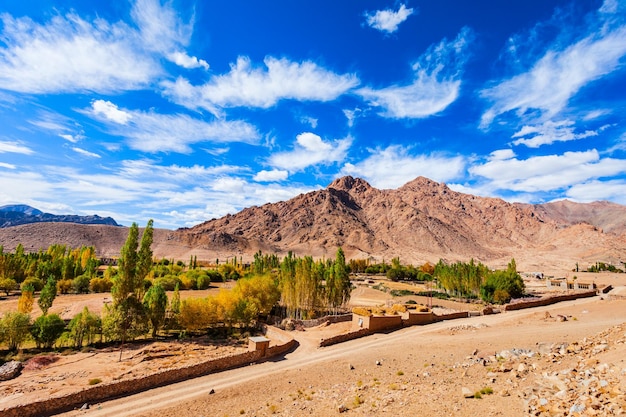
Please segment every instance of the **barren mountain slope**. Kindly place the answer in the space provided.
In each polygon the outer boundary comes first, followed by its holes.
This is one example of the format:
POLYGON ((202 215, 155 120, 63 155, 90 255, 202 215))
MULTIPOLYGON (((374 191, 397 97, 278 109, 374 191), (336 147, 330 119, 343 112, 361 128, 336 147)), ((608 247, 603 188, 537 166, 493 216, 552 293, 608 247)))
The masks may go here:
POLYGON ((626 207, 621 205, 605 201, 598 201, 584 204, 564 200, 561 201, 535 205, 519 204, 519 206, 529 208, 534 211, 540 216, 547 219, 551 219, 559 223, 568 224, 587 223, 602 229, 606 233, 622 234, 626 233, 626 207))
MULTIPOLYGON (((155 256, 187 260, 193 254, 200 260, 222 260, 235 256, 250 260, 257 251, 282 255, 292 251, 299 255, 311 255, 315 257, 333 257, 338 246, 342 246, 348 258, 372 258, 377 261, 399 256, 403 262, 420 263, 427 261, 435 262, 441 258, 452 261, 474 258, 496 267, 505 265, 513 256, 523 270, 540 270, 547 266, 573 268, 577 262, 582 268, 597 261, 617 263, 626 259, 626 234, 606 233, 588 224, 573 224, 574 215, 557 215, 554 207, 511 204, 500 199, 479 197, 452 191, 445 185, 420 177, 395 190, 381 190, 371 187, 365 180, 346 177, 336 180, 324 189, 300 195, 287 201, 244 209, 239 213, 208 221, 194 227, 174 231, 155 229, 153 249, 155 256)), ((121 227, 51 223, 27 225, 0 229, 0 245, 11 251, 21 242, 27 251, 43 249, 56 242, 72 247, 94 244, 100 257, 118 256, 127 235, 127 228, 121 227)), ((593 213, 593 219, 604 219, 606 226, 612 218, 615 225, 611 230, 619 230, 618 213, 625 208, 618 205, 595 203, 587 209, 576 206, 575 213, 593 213), (609 214, 603 214, 603 207, 608 207, 609 214)))

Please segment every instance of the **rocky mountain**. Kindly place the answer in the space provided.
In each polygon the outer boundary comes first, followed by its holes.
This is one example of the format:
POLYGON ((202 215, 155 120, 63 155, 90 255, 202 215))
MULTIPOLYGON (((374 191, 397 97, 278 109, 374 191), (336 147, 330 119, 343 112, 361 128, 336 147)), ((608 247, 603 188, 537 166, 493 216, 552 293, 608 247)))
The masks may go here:
MULTIPOLYGON (((522 270, 543 270, 547 267, 572 268, 577 262, 582 266, 600 261, 615 263, 626 259, 626 234, 621 232, 624 226, 621 216, 625 207, 608 203, 576 204, 568 209, 565 202, 534 206, 508 203, 500 199, 479 197, 453 191, 444 184, 420 177, 397 189, 383 190, 375 188, 362 179, 343 177, 332 182, 327 188, 300 195, 286 201, 247 208, 235 214, 207 221, 194 227, 174 231, 155 230, 153 249, 155 256, 187 260, 192 254, 203 260, 224 260, 237 256, 249 261, 257 250, 283 255, 290 251, 302 256, 334 257, 338 245, 343 248, 348 258, 369 258, 377 262, 399 256, 402 262, 414 263, 476 259, 495 267, 505 266, 513 256, 522 270)), ((9 250, 21 242, 28 251, 46 247, 53 242, 74 246, 93 243, 101 256, 117 256, 126 236, 126 228, 90 225, 51 224, 32 224, 0 229, 0 244, 9 250)))
POLYGON ((452 191, 446 185, 420 177, 395 190, 378 190, 359 178, 344 177, 334 181, 325 189, 300 195, 288 201, 248 208, 236 214, 209 221, 189 229, 178 231, 177 240, 191 247, 217 247, 247 254, 260 250, 271 253, 285 253, 290 250, 302 255, 333 257, 338 246, 342 246, 348 257, 380 260, 400 256, 403 261, 412 262, 436 261, 441 258, 451 260, 466 260, 473 258, 492 263, 505 264, 513 257, 521 259, 531 268, 542 263, 574 264, 578 262, 595 262, 598 257, 609 262, 625 258, 625 237, 604 233, 592 224, 567 222, 547 210, 540 210, 535 207, 510 204, 500 199, 479 197, 452 191))
POLYGON ((572 202, 567 200, 535 205, 519 205, 529 207, 540 215, 560 223, 571 225, 582 223, 590 224, 601 229, 606 233, 622 234, 626 233, 626 206, 624 206, 606 201, 599 201, 585 204, 572 202))
POLYGON ((56 215, 43 212, 27 205, 5 205, 0 208, 0 228, 10 227, 25 224, 47 222, 47 223, 56 222, 84 224, 97 224, 115 226, 119 226, 112 217, 101 217, 97 215, 86 216, 72 215, 56 215))

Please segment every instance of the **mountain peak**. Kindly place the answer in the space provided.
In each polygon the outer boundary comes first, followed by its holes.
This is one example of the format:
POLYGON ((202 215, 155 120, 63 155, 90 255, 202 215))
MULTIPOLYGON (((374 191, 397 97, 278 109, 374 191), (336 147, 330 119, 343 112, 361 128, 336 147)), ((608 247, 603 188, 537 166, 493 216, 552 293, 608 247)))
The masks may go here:
POLYGON ((366 181, 360 178, 355 178, 351 176, 344 176, 333 181, 327 188, 332 188, 337 190, 349 192, 352 191, 361 192, 365 192, 373 187, 366 181))
POLYGON ((27 215, 38 216, 43 214, 43 212, 35 208, 28 205, 22 204, 16 204, 14 205, 6 205, 0 207, 0 212, 12 212, 21 213, 27 215))

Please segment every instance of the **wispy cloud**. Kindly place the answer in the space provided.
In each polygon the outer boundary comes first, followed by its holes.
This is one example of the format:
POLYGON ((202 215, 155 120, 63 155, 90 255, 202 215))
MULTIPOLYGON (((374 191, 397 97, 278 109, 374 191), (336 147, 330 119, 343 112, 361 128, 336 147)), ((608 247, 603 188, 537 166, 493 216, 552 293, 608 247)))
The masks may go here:
POLYGON ((328 165, 341 162, 346 158, 347 152, 352 142, 352 137, 331 141, 325 141, 319 136, 310 132, 305 132, 298 135, 292 151, 275 153, 269 157, 267 163, 272 167, 293 172, 301 171, 310 166, 319 164, 324 165, 328 165))
POLYGON ((574 152, 566 152, 560 155, 533 156, 523 160, 517 158, 515 154, 509 151, 503 153, 493 154, 482 164, 478 163, 469 168, 469 173, 487 180, 491 190, 507 190, 519 192, 537 192, 564 189, 591 180, 618 175, 626 173, 626 161, 612 158, 602 158, 596 149, 586 151, 574 152))
MULTIPOLYGON (((481 96, 490 103, 490 107, 483 113, 481 120, 481 128, 488 128, 495 118, 509 112, 514 112, 517 118, 546 120, 560 113, 568 104, 572 97, 579 93, 584 86, 613 72, 620 67, 620 62, 626 54, 626 26, 622 20, 616 21, 613 16, 606 16, 599 13, 589 17, 594 19, 595 31, 574 42, 569 43, 563 46, 560 39, 548 47, 536 60, 529 70, 497 82, 481 91, 481 96)), ((576 33, 580 28, 567 27, 562 30, 576 33)))
POLYGON ((418 155, 412 155, 409 148, 398 145, 393 145, 383 149, 370 150, 371 155, 356 164, 348 163, 341 169, 340 175, 348 175, 357 176, 365 179, 376 187, 390 189, 399 187, 419 176, 424 176, 433 180, 446 182, 459 177, 463 173, 466 162, 464 157, 458 156, 447 156, 442 154, 418 155))
POLYGON ((369 26, 380 31, 388 33, 392 33, 398 30, 399 25, 407 19, 411 15, 414 13, 414 9, 408 8, 402 3, 397 11, 391 9, 379 10, 373 13, 367 11, 365 14, 366 21, 369 26))
POLYGON ((579 133, 575 133, 574 121, 568 120, 564 120, 556 122, 547 121, 539 125, 525 125, 511 137, 520 139, 513 141, 513 145, 524 145, 530 148, 537 148, 543 145, 551 144, 555 142, 562 142, 582 139, 590 137, 597 136, 604 128, 597 130, 589 130, 579 133))
POLYGON ((111 102, 101 100, 97 100, 92 103, 92 107, 83 111, 92 117, 105 123, 111 129, 111 133, 128 139, 128 144, 131 148, 147 152, 168 152, 191 153, 191 144, 203 142, 225 143, 234 142, 255 143, 259 140, 260 136, 255 127, 243 121, 231 121, 219 120, 208 122, 190 117, 184 114, 163 114, 133 110, 121 109, 111 102))
POLYGON ((382 108, 381 116, 391 118, 425 118, 440 113, 456 100, 460 93, 461 81, 460 76, 464 65, 468 57, 467 46, 473 35, 470 29, 464 28, 455 39, 449 42, 445 39, 438 44, 432 46, 413 64, 414 78, 409 85, 396 85, 379 89, 375 89, 368 87, 357 90, 357 94, 367 101, 373 106, 382 108))
POLYGON ((34 151, 28 147, 18 142, 14 141, 0 141, 0 153, 15 153, 27 155, 30 155, 34 153, 34 151))
POLYGON ((72 150, 75 152, 87 157, 92 158, 101 158, 101 156, 100 155, 86 150, 78 147, 72 147, 72 150))
POLYGON ((176 102, 189 108, 203 108, 215 113, 220 113, 220 108, 244 106, 267 108, 286 98, 304 101, 331 101, 356 86, 360 82, 354 74, 338 75, 310 61, 298 62, 268 57, 264 61, 265 68, 253 66, 249 58, 239 57, 228 74, 213 76, 205 85, 195 86, 181 76, 174 82, 163 82, 164 94, 176 102))
POLYGON ((89 21, 73 12, 55 16, 45 23, 38 23, 27 17, 16 18, 6 13, 1 15, 3 45, 0 49, 0 88, 10 91, 35 94, 85 92, 110 93, 144 88, 164 73, 159 60, 164 57, 185 68, 208 67, 206 61, 188 55, 184 52, 192 33, 192 23, 183 22, 169 2, 163 4, 158 0, 135 0, 132 7, 133 26, 123 22, 110 23, 99 17, 89 21))

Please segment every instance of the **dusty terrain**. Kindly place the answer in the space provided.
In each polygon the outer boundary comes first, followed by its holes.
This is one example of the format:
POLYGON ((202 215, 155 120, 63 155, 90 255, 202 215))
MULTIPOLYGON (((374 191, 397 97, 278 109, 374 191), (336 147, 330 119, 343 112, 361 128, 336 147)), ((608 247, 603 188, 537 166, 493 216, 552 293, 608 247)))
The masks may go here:
MULTIPOLYGON (((301 345, 283 358, 190 380, 121 399, 92 405, 90 409, 70 412, 65 416, 226 416, 245 415, 322 416, 339 414, 340 407, 345 407, 347 415, 411 415, 526 416, 529 407, 576 405, 571 393, 592 389, 581 385, 562 394, 553 380, 569 370, 595 366, 611 374, 602 377, 601 382, 626 394, 626 386, 619 385, 626 372, 626 327, 613 328, 626 322, 625 277, 615 274, 595 274, 598 283, 619 286, 609 295, 538 308, 413 327, 385 334, 379 334, 325 348, 318 348, 321 338, 350 331, 351 322, 291 332, 301 345), (463 387, 472 393, 488 388, 494 392, 479 399, 463 397, 463 387), (520 356, 519 352, 532 352, 532 357, 520 356), (579 350, 566 351, 568 346, 580 346, 579 350), (506 358, 495 358, 498 352, 506 358)), ((148 372, 245 350, 245 343, 217 344, 201 341, 192 343, 154 343, 127 347, 120 362, 117 349, 58 356, 58 361, 40 368, 30 367, 17 379, 0 383, 0 408, 49 395, 87 387, 90 379, 123 379, 148 372)), ((351 302, 356 305, 372 305, 398 301, 386 293, 359 285, 351 302)), ((452 309, 457 306, 449 304, 438 307, 452 309)), ((623 406, 626 398, 615 396, 623 406)), ((190 290, 185 296, 200 294, 190 290)), ((62 301, 56 308, 67 308, 62 301)))

